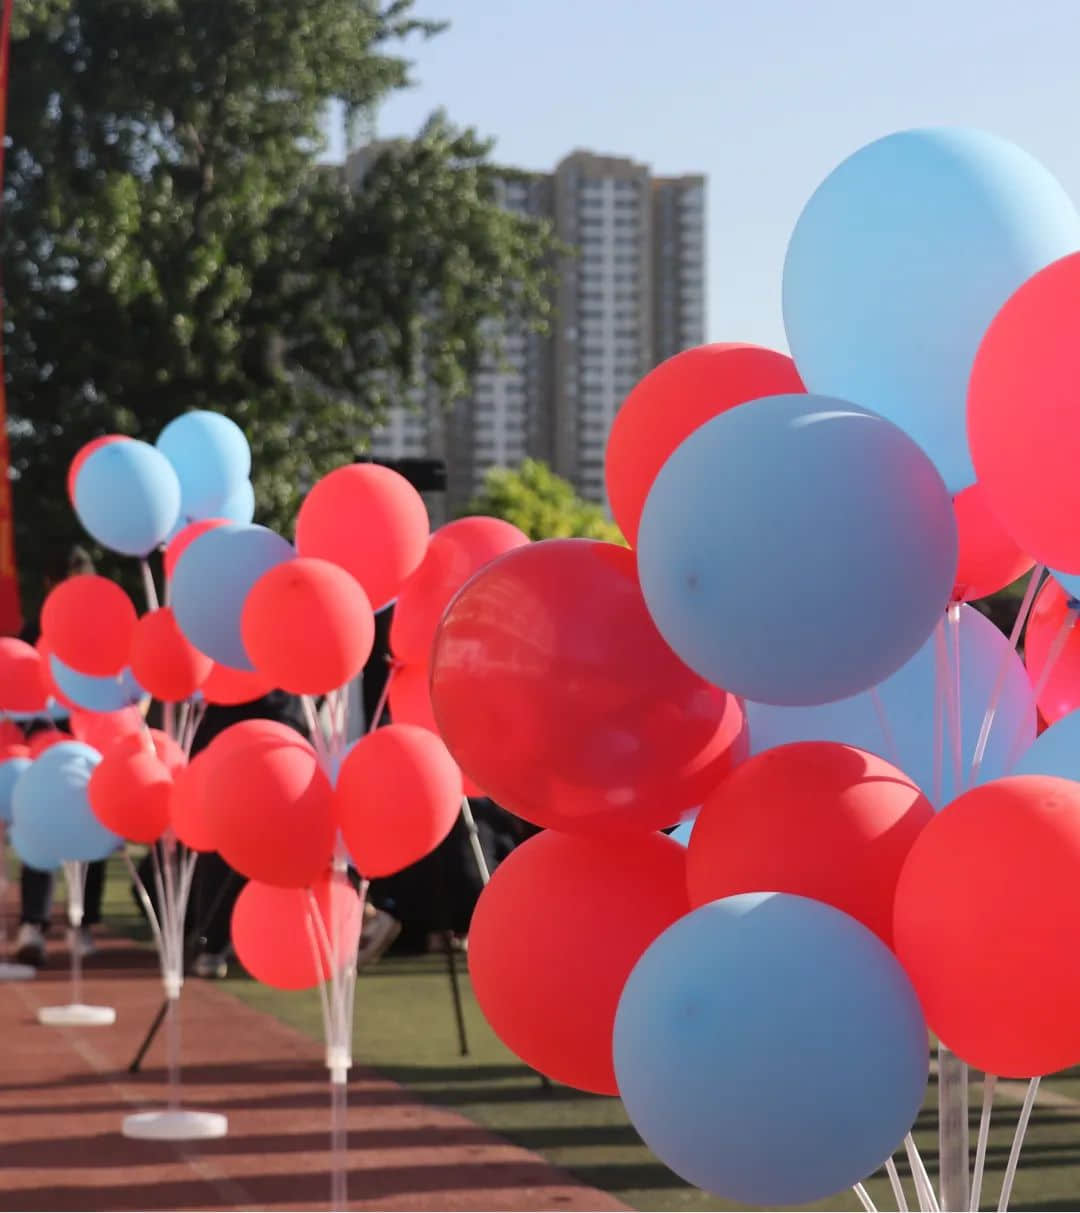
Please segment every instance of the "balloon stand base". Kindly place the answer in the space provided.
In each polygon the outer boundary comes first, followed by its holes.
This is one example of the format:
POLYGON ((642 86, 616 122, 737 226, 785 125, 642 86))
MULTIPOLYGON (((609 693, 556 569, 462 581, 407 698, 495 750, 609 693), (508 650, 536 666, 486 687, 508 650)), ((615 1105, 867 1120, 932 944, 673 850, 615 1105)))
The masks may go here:
POLYGON ((228 1132, 228 1121, 226 1116, 215 1113, 182 1109, 162 1110, 137 1113, 124 1118, 122 1129, 123 1136, 136 1139, 178 1141, 223 1138, 228 1132))
POLYGON ((16 981, 29 980, 36 977, 38 971, 33 966, 9 962, 0 962, 0 981, 16 981))
POLYGON ((52 1026, 109 1026, 116 1022, 116 1012, 114 1008, 81 1004, 71 1004, 63 1006, 41 1007, 36 1015, 41 1024, 52 1026))

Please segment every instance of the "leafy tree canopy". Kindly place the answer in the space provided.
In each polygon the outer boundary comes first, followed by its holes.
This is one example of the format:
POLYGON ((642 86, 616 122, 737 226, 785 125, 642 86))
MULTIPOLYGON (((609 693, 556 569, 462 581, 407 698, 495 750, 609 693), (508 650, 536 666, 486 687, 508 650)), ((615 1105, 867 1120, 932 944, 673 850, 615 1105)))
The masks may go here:
POLYGON ((488 473, 483 491, 470 505, 468 513, 500 517, 518 527, 532 539, 583 537, 621 544, 626 544, 616 524, 609 520, 600 507, 579 497, 569 482, 557 475, 543 461, 528 459, 518 469, 494 468, 488 473))
POLYGON ((152 441, 168 421, 188 407, 219 409, 243 425, 251 441, 260 520, 289 532, 299 497, 322 472, 352 457, 389 404, 405 399, 421 365, 448 405, 465 390, 485 347, 485 319, 503 317, 543 324, 550 239, 546 226, 497 206, 489 142, 435 114, 415 138, 387 145, 354 191, 340 169, 320 164, 322 116, 333 99, 358 112, 409 81, 403 42, 433 36, 441 26, 413 15, 413 0, 21 0, 15 5, 2 239, 5 348, 19 562, 33 594, 42 543, 79 536, 64 493, 65 470, 74 452, 93 435, 117 431, 152 441))

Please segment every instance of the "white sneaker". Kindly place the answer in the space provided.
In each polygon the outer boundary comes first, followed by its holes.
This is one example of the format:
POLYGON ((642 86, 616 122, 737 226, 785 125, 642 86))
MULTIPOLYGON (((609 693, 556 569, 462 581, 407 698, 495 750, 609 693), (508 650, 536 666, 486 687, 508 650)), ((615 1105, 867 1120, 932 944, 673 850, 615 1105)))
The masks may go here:
POLYGON ((218 954, 202 953, 195 958, 192 967, 192 972, 197 977, 205 979, 223 979, 227 976, 228 968, 227 958, 225 954, 218 954))
POLYGON ((385 911, 377 909, 374 914, 366 919, 362 931, 357 956, 357 968, 374 963, 387 950, 403 929, 401 922, 385 911))
POLYGON ((96 953, 97 948, 89 927, 84 925, 70 930, 70 945, 73 951, 80 959, 84 959, 96 953))
POLYGON ((44 932, 40 926, 32 923, 22 923, 19 929, 16 941, 15 960, 20 963, 40 967, 44 965, 46 949, 44 932))

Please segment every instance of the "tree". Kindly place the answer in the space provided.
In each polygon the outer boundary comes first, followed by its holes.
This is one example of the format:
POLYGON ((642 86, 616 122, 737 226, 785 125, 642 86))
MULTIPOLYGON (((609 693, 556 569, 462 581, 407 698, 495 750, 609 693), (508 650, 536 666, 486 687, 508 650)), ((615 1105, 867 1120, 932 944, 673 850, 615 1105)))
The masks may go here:
POLYGON ((464 391, 487 346, 485 319, 506 316, 541 326, 547 309, 549 232, 542 223, 501 210, 496 201, 489 143, 436 114, 414 138, 387 146, 354 192, 339 169, 319 164, 321 115, 334 97, 356 112, 408 82, 408 64, 394 48, 442 28, 412 16, 412 0, 20 0, 15 10, 2 240, 6 364, 19 558, 23 571, 33 574, 42 538, 77 536, 62 484, 69 459, 87 439, 119 431, 152 441, 170 419, 190 406, 217 409, 237 419, 251 438, 260 520, 287 530, 302 492, 326 469, 352 458, 390 402, 405 399, 421 368, 449 406, 464 391))
POLYGON ((621 544, 626 543, 616 524, 608 519, 601 508, 579 497, 569 482, 557 475, 543 461, 528 459, 518 469, 494 468, 488 472, 483 491, 469 506, 467 513, 489 515, 501 518, 517 526, 532 539, 583 537, 621 544))

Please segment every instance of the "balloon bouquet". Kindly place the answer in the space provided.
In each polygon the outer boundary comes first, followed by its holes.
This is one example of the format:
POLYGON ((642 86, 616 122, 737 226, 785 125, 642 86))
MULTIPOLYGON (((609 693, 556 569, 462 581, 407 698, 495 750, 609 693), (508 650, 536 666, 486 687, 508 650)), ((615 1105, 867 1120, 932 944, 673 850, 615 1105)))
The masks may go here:
POLYGON ((893 134, 857 152, 826 179, 803 210, 789 245, 782 288, 792 358, 747 345, 709 345, 674 356, 639 382, 614 420, 605 460, 610 503, 633 551, 584 540, 546 541, 506 553, 475 575, 447 608, 436 635, 430 674, 434 717, 461 770, 510 810, 545 829, 503 862, 480 898, 470 934, 469 965, 479 1003, 497 1035, 530 1066, 580 1089, 619 1096, 646 1143, 683 1178, 745 1206, 811 1202, 852 1186, 863 1208, 875 1208, 863 1181, 884 1165, 896 1209, 909 1207, 895 1150, 904 1147, 920 1210, 979 1208, 996 1076, 1030 1078, 997 1207, 1007 1208, 1040 1075, 1080 1062, 1080 669, 1079 486, 1080 214, 1051 175, 1017 147, 977 131, 938 129, 893 134), (928 1085, 928 1026, 939 1039, 940 1189, 936 1191, 910 1131, 928 1085), (1022 578, 1038 560, 1009 638, 969 604, 1022 578), (969 1065, 984 1070, 982 1121, 972 1163, 967 1126, 969 1065), (659 833, 699 806, 686 847, 659 833), (1036 741, 1037 705, 1049 727, 1036 741), (1026 620, 1026 664, 1016 653, 1026 620))
POLYGON ((296 545, 251 521, 250 450, 239 428, 221 415, 194 410, 169 423, 154 446, 114 435, 95 440, 72 463, 74 507, 85 529, 104 547, 139 559, 148 602, 141 619, 122 588, 98 576, 73 577, 53 590, 43 608, 41 646, 18 648, 0 671, 4 707, 42 709, 47 701, 70 712, 75 739, 59 736, 46 757, 11 753, 0 773, 14 784, 14 846, 36 868, 102 858, 123 841, 150 846, 154 890, 146 889, 128 851, 124 852, 158 949, 168 1005, 169 1107, 126 1117, 123 1131, 130 1136, 181 1139, 222 1135, 226 1118, 180 1107, 179 1000, 183 984, 185 916, 198 852, 214 850, 248 880, 233 913, 233 943, 252 976, 283 989, 320 988, 332 1095, 333 1201, 343 1208, 345 1197, 345 1086, 350 1065, 356 960, 368 880, 398 871, 425 856, 447 836, 460 812, 472 824, 460 770, 437 734, 426 689, 426 659, 442 609, 469 577, 496 556, 528 542, 519 530, 491 517, 462 519, 431 535, 424 500, 402 476, 380 466, 355 464, 334 470, 309 491, 296 521, 296 545), (394 698, 394 723, 381 729, 387 694, 362 738, 362 722, 349 717, 349 690, 372 654, 376 611, 395 602, 393 663, 386 689, 394 698), (256 718, 228 727, 191 761, 191 746, 207 705, 246 703, 276 688, 301 697, 312 740, 281 724, 256 718), (162 704, 163 729, 147 728, 143 714, 152 696, 162 704), (149 560, 162 551, 164 606, 149 560), (17 672, 33 686, 34 703, 19 701, 17 672))

